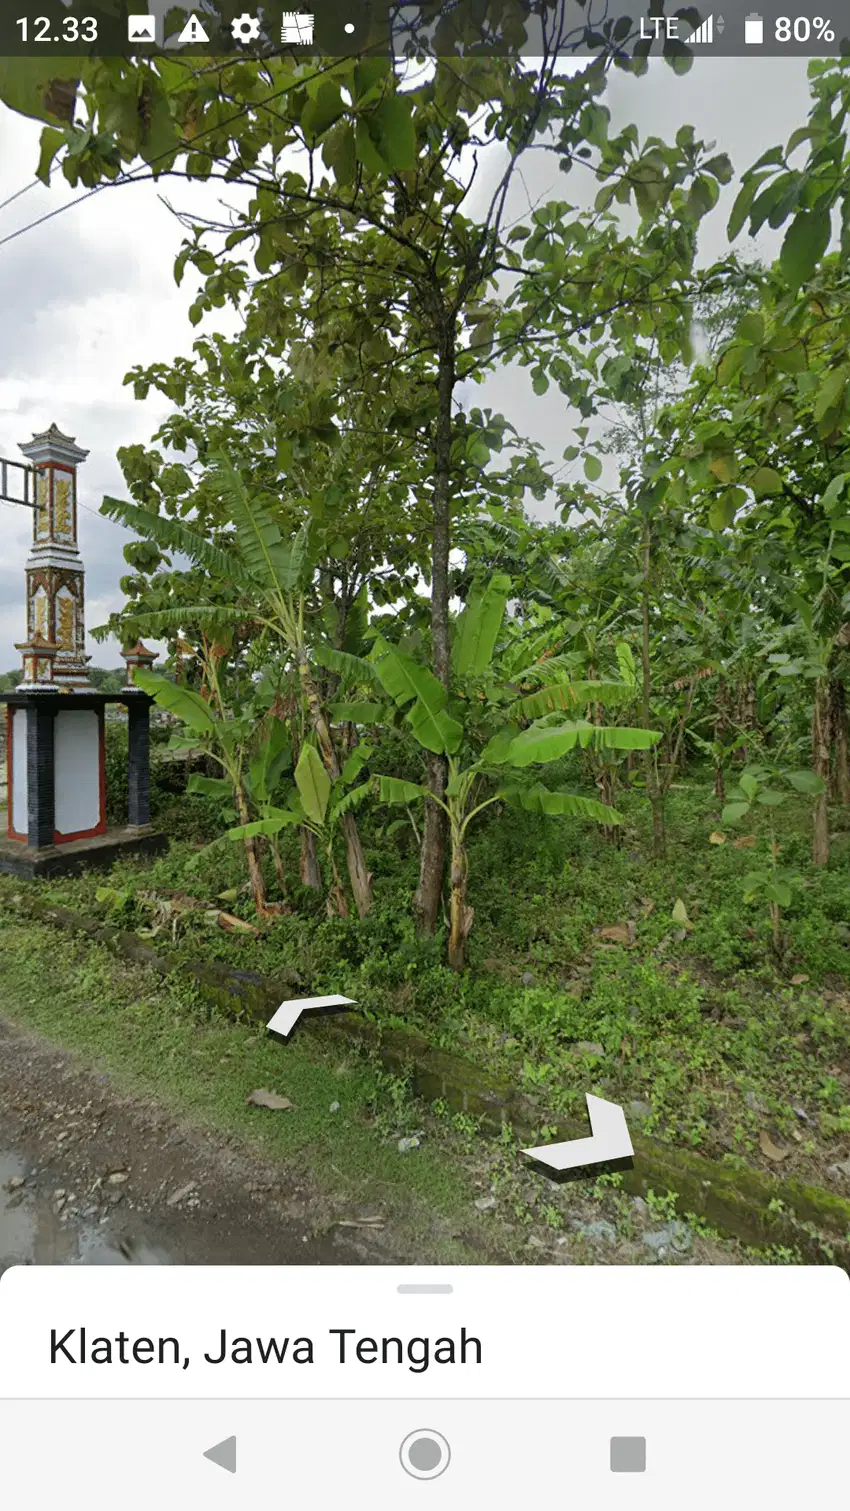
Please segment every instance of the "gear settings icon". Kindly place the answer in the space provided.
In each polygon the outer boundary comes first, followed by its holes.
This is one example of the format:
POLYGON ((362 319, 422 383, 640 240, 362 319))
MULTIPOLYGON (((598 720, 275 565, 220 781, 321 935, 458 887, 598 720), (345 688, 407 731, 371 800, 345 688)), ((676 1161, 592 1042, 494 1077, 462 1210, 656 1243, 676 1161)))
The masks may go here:
POLYGON ((232 21, 231 28, 234 38, 243 43, 259 39, 261 30, 259 18, 243 13, 232 21))

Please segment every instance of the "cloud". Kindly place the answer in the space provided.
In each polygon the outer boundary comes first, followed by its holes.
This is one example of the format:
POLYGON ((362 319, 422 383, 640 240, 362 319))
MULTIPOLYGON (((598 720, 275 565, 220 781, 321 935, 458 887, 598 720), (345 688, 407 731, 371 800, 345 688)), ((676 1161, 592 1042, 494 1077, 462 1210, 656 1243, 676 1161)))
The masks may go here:
MULTIPOLYGON (((0 247, 0 285, 4 292, 2 363, 0 370, 0 457, 23 461, 18 446, 54 422, 90 453, 79 469, 80 544, 87 572, 87 624, 103 622, 122 602, 118 581, 127 569, 121 549, 131 536, 118 525, 97 515, 104 492, 121 496, 126 492, 116 452, 133 443, 148 443, 170 408, 156 393, 139 402, 123 379, 131 368, 188 354, 198 334, 186 315, 196 284, 190 271, 179 289, 173 279, 173 263, 185 232, 163 201, 161 187, 146 181, 109 187, 89 198, 56 175, 49 189, 38 184, 0 212, 0 240, 25 227, 24 234, 0 247), (71 207, 38 225, 33 223, 63 205, 71 207)), ((0 574, 0 670, 20 663, 14 644, 24 629, 24 569, 31 539, 30 511, 0 504, 0 538, 5 569, 0 574)), ((39 126, 0 107, 0 202, 31 180, 38 155, 39 126)), ((215 214, 207 185, 187 185, 179 204, 198 204, 215 214)), ((118 664, 118 645, 87 643, 98 664, 118 664)), ((232 328, 234 316, 220 311, 216 323, 225 330, 232 328)))

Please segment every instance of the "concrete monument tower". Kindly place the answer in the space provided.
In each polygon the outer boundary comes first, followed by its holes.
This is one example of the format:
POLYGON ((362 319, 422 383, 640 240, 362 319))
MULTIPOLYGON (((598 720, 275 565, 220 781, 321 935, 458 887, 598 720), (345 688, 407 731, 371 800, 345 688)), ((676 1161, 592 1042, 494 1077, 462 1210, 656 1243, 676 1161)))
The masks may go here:
POLYGON ((89 454, 54 425, 19 448, 32 464, 35 478, 35 503, 32 548, 26 566, 27 602, 27 641, 17 646, 24 655, 24 674, 21 691, 37 686, 62 689, 89 689, 88 658, 85 653, 85 571, 79 554, 77 527, 77 467, 89 454))

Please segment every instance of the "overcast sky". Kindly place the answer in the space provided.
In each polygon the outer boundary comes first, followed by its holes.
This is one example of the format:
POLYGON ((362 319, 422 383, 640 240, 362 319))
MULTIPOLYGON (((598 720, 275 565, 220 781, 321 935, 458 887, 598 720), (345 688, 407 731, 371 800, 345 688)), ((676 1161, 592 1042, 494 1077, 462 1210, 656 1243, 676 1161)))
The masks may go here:
MULTIPOLYGON (((8 206, 1 203, 32 181, 41 127, 0 107, 0 287, 3 301, 0 379, 0 456, 19 459, 18 444, 54 422, 91 453, 80 469, 80 541, 87 573, 87 625, 99 624, 121 605, 122 546, 128 537, 120 526, 94 515, 104 493, 125 494, 116 452, 120 446, 148 442, 168 408, 154 396, 138 403, 122 382, 130 367, 187 354, 200 329, 233 329, 233 315, 219 311, 199 328, 190 327, 187 315, 194 285, 189 275, 177 289, 171 269, 184 232, 160 198, 166 194, 178 208, 217 214, 217 186, 138 182, 110 187, 4 244, 2 239, 86 192, 72 191, 58 175, 49 190, 37 184, 8 206)), ((731 156, 737 174, 804 121, 809 103, 804 59, 714 59, 700 56, 684 79, 659 64, 642 80, 614 74, 606 98, 617 126, 633 119, 641 132, 670 139, 685 121, 731 156)), ((560 460, 569 421, 557 393, 534 397, 524 371, 502 372, 474 392, 474 402, 502 410, 521 432, 540 442, 552 458, 560 460)), ((30 511, 0 504, 0 672, 21 664, 13 645, 24 633, 24 568, 31 532, 30 511)), ((577 170, 565 178, 543 153, 528 158, 512 212, 521 215, 526 194, 536 203, 549 197, 587 204, 597 192, 590 175, 583 195, 577 170)), ((736 188, 733 180, 701 233, 702 257, 711 259, 727 249, 725 225, 736 188)), ((118 646, 88 644, 97 664, 118 665, 118 646)), ((779 240, 770 234, 757 245, 761 255, 773 255, 779 240)))

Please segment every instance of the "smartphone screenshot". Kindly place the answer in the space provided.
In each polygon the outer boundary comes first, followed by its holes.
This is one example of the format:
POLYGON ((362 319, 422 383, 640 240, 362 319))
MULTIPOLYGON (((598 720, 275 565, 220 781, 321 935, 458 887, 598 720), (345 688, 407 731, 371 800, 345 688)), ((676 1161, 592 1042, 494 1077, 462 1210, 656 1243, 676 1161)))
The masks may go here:
POLYGON ((601 1504, 834 1496, 842 1481, 850 1240, 850 155, 850 17, 845 6, 605 0, 328 0, 303 13, 276 3, 10 0, 0 17, 0 1388, 15 1497, 52 1505, 62 1492, 147 1508, 153 1496, 369 1498, 376 1504, 583 1494, 601 1504))

